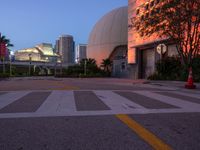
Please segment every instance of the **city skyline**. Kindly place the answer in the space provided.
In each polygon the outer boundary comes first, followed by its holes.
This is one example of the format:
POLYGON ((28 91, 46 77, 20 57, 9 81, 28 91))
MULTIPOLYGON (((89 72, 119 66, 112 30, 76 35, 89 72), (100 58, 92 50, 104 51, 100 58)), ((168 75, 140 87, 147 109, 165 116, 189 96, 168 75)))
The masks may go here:
POLYGON ((2 22, 0 25, 0 32, 4 35, 9 38, 14 45, 14 47, 10 49, 15 50, 31 47, 37 44, 42 42, 55 44, 55 41, 60 35, 67 34, 73 35, 75 40, 76 44, 81 43, 87 44, 88 38, 91 31, 96 22, 103 16, 108 12, 116 8, 127 5, 128 2, 125 0, 121 0, 117 1, 109 0, 110 1, 102 0, 101 2, 97 0, 88 0, 84 1, 72 0, 68 1, 60 0, 55 2, 47 0, 36 2, 32 0, 25 1, 25 0, 18 1, 10 0, 7 1, 2 1, 1 4, 2 6, 1 11, 6 13, 1 13, 0 16, 2 22))

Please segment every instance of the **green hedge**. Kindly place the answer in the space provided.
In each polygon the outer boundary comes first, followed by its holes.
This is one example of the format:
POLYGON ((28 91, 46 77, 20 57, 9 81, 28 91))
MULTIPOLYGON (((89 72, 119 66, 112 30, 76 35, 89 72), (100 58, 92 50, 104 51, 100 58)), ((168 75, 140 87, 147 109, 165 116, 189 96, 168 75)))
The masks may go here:
POLYGON ((0 76, 0 78, 9 78, 11 76, 7 73, 3 73, 5 74, 1 73, 0 76))
MULTIPOLYGON (((177 57, 167 57, 163 59, 158 61, 156 64, 156 72, 152 75, 148 77, 148 79, 153 80, 175 80, 186 81, 188 77, 189 70, 187 66, 185 69, 185 67, 181 65, 180 59, 177 57)), ((196 82, 200 82, 200 57, 194 59, 192 67, 193 69, 193 75, 194 79, 196 82)))

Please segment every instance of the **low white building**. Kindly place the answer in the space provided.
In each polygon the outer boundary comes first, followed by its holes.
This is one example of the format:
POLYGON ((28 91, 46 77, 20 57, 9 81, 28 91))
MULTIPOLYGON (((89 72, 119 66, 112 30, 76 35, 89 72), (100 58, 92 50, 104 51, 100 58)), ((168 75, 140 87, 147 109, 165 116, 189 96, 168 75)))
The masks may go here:
POLYGON ((15 60, 18 61, 28 61, 32 60, 30 61, 41 62, 59 62, 60 60, 60 56, 55 53, 54 53, 52 44, 44 43, 40 44, 39 44, 34 47, 30 48, 23 49, 21 50, 17 50, 15 53, 15 60))

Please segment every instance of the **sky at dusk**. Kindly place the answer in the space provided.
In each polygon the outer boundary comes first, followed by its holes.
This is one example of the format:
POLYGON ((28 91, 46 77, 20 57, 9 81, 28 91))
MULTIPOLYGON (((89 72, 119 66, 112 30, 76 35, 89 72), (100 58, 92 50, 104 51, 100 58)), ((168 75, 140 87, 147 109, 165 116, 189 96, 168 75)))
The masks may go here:
POLYGON ((111 10, 119 7, 128 5, 128 0, 0 0, 0 32, 8 37, 15 46, 15 47, 11 49, 16 50, 31 47, 37 44, 44 42, 55 44, 55 40, 62 34, 68 34, 73 35, 75 40, 76 44, 81 43, 87 43, 90 32, 97 21, 104 15, 111 10))

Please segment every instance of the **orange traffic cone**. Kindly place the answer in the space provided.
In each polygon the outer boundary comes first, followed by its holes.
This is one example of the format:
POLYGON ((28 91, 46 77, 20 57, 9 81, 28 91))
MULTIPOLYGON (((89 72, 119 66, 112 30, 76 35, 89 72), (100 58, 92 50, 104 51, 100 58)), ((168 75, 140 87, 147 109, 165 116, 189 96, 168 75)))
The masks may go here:
POLYGON ((195 89, 196 87, 196 85, 194 85, 193 78, 192 67, 190 67, 189 70, 189 74, 187 84, 186 83, 185 88, 191 89, 195 89))

